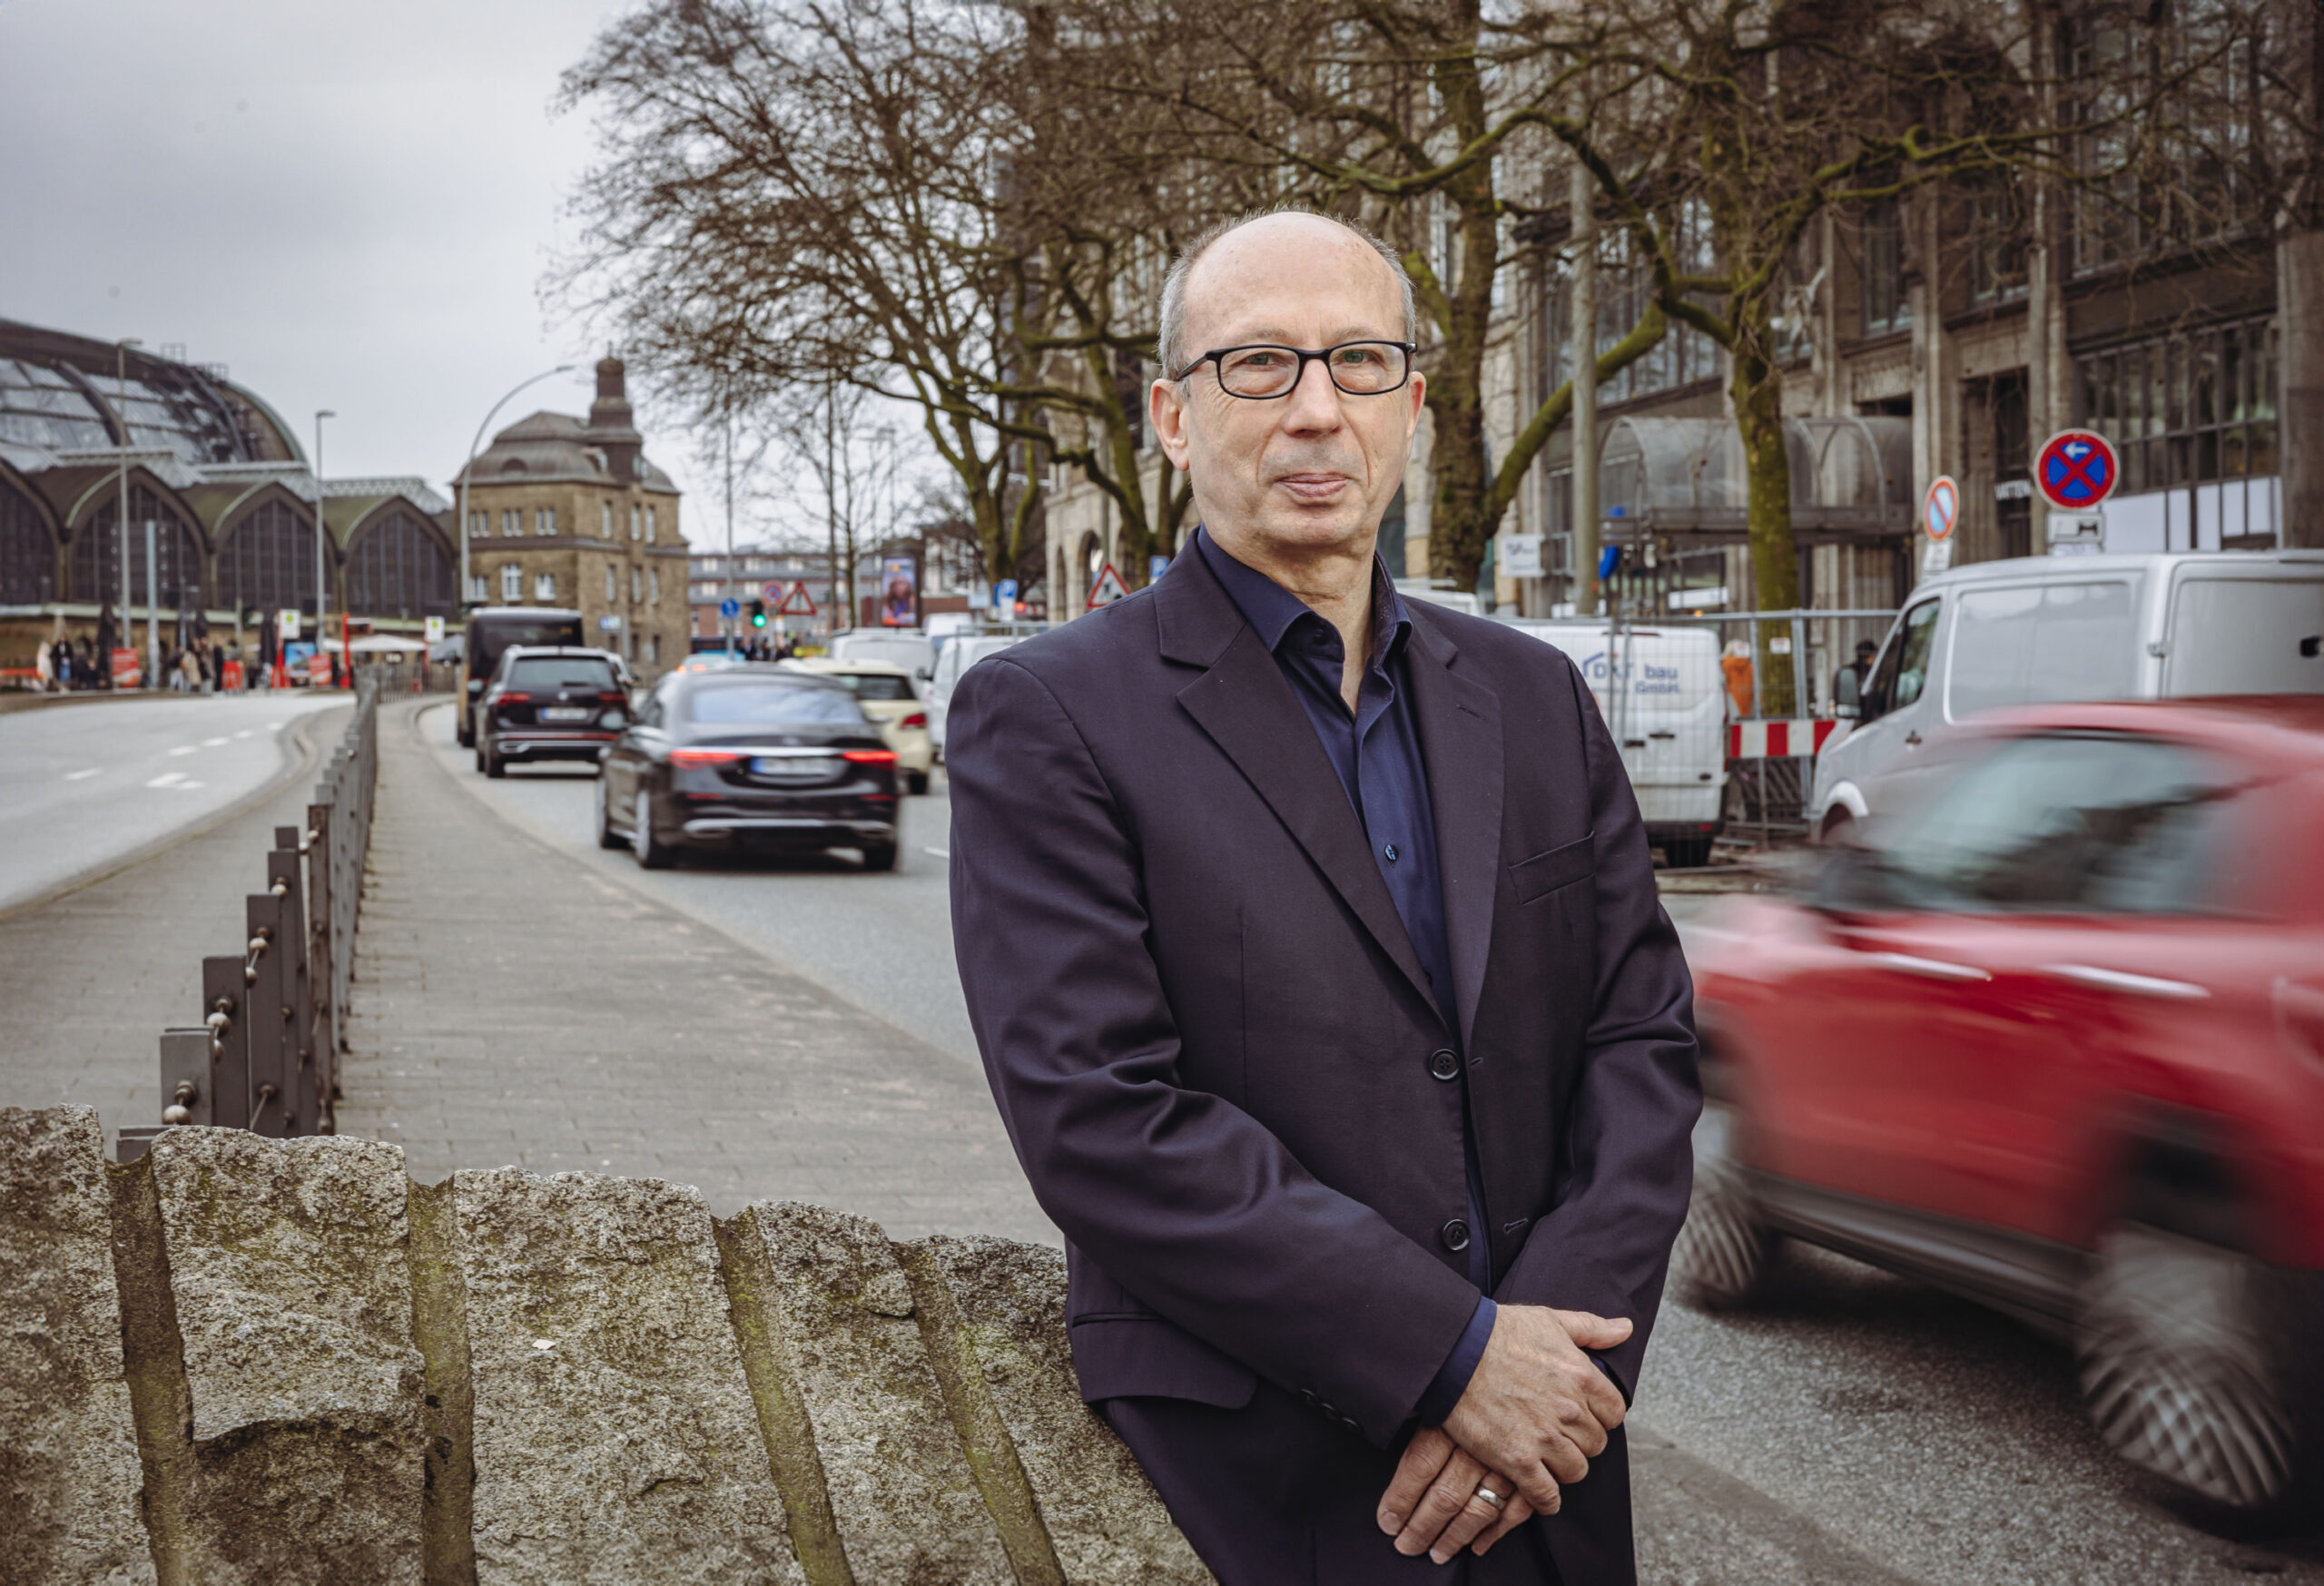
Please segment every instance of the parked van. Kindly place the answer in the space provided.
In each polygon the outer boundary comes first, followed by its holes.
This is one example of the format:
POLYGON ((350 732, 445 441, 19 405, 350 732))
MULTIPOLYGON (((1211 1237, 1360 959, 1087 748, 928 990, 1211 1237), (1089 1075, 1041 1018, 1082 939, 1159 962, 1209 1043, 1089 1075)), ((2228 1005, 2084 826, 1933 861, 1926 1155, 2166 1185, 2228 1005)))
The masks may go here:
POLYGON ((916 676, 931 666, 936 651, 926 633, 911 628, 859 628, 841 632, 829 639, 826 653, 832 659, 857 662, 879 662, 895 665, 916 676))
POLYGON ((1028 634, 956 633, 949 636, 937 655, 932 668, 923 675, 927 682, 923 690, 930 734, 940 756, 945 750, 949 704, 963 673, 979 661, 1000 652, 1021 641, 1028 634))
POLYGON ((1972 565, 1935 576, 1919 586, 1895 622, 1865 683, 1858 721, 1820 754, 1806 814, 1810 831, 1821 841, 1910 796, 1935 757, 1922 753, 1940 728, 1983 711, 2034 704, 2251 694, 2324 694, 2324 552, 2283 551, 2024 557, 1972 565))
POLYGON ((1717 635, 1711 627, 1674 625, 1622 630, 1618 652, 1606 625, 1521 618, 1500 618, 1564 652, 1579 667, 1620 748, 1651 842, 1661 846, 1671 867, 1704 864, 1723 825, 1725 708, 1717 635))

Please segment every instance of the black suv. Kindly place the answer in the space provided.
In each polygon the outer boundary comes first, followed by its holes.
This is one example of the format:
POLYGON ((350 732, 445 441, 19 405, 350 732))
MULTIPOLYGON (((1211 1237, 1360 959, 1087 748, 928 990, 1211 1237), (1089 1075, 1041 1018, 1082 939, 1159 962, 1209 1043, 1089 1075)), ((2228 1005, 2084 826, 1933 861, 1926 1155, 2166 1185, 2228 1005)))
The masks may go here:
POLYGON ((476 764, 487 777, 502 777, 509 761, 576 760, 596 764, 629 721, 629 698, 620 661, 606 651, 568 646, 511 646, 504 652, 478 704, 476 764))
POLYGON ((672 673, 660 680, 640 707, 638 717, 607 750, 597 790, 596 829, 602 847, 632 847, 640 864, 655 869, 671 863, 679 849, 859 850, 867 871, 891 871, 897 860, 897 758, 846 686, 805 672, 745 664, 703 673, 672 673))

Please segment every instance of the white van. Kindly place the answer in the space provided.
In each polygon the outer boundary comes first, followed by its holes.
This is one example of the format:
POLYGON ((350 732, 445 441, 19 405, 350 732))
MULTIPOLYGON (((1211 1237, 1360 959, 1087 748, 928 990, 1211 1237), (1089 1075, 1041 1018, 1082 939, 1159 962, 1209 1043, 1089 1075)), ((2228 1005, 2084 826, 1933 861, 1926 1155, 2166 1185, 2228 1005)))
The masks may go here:
POLYGON ((979 661, 1018 644, 1027 635, 960 633, 949 636, 938 653, 932 668, 925 675, 924 695, 930 734, 939 755, 944 752, 950 701, 963 672, 979 661))
POLYGON ((1723 824, 1725 709, 1717 634, 1709 626, 1669 626, 1623 629, 1616 655, 1608 626, 1524 618, 1499 618, 1564 652, 1577 665, 1617 741, 1651 842, 1661 846, 1671 867, 1703 865, 1723 824))
POLYGON ((916 629, 859 628, 838 633, 829 642, 826 652, 832 659, 859 662, 879 662, 899 666, 917 677, 932 665, 936 649, 927 635, 916 629))
POLYGON ((1921 751, 1943 727, 1982 711, 2029 704, 2272 693, 2324 694, 2324 551, 2280 551, 2024 557, 1975 564, 1933 576, 1918 586, 1893 626, 1864 685, 1861 714, 1852 731, 1827 744, 1818 759, 1807 813, 1809 831, 1822 841, 1910 795, 1935 759, 1921 751))

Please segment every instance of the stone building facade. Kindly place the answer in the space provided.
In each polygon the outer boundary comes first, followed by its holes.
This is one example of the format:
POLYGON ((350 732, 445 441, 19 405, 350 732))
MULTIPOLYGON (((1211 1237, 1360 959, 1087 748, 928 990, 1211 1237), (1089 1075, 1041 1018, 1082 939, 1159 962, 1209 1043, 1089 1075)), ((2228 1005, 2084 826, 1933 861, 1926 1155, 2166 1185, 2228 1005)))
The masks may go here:
POLYGON ((624 365, 610 356, 596 366, 596 396, 586 419, 539 411, 498 432, 466 474, 468 605, 566 606, 581 610, 590 640, 622 654, 640 677, 648 680, 678 663, 688 651, 687 546, 679 534, 679 490, 668 476, 646 458, 626 396, 624 365))

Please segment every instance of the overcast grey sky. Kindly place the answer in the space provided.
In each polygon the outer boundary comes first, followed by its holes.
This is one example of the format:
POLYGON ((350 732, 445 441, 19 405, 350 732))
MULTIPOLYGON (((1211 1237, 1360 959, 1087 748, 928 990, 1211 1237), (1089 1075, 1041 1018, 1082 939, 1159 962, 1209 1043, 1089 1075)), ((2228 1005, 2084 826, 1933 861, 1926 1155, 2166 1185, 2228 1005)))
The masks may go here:
MULTIPOLYGON (((323 438, 328 475, 419 475, 444 488, 490 404, 524 377, 570 360, 584 368, 534 387, 502 413, 496 429, 539 408, 586 412, 594 348, 582 327, 537 297, 553 251, 569 235, 560 210, 591 149, 585 118, 550 114, 557 78, 623 0, 0 0, 0 315, 97 338, 183 344, 192 360, 222 363, 311 442, 313 411, 336 409, 323 438)), ((697 545, 723 538, 714 478, 694 479, 688 439, 641 415, 651 456, 689 488, 682 527, 697 545)))

